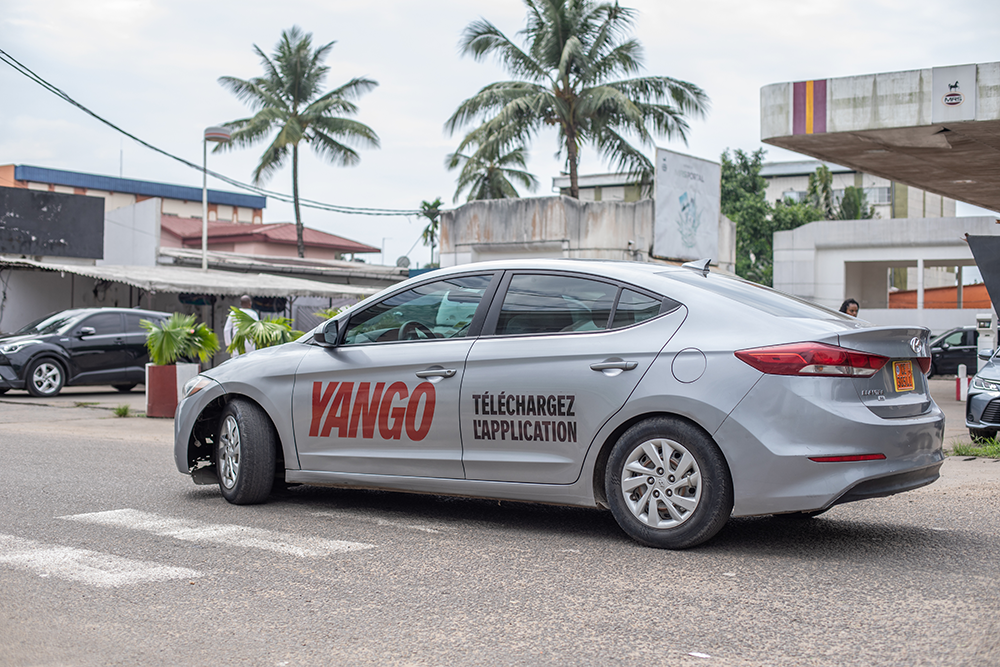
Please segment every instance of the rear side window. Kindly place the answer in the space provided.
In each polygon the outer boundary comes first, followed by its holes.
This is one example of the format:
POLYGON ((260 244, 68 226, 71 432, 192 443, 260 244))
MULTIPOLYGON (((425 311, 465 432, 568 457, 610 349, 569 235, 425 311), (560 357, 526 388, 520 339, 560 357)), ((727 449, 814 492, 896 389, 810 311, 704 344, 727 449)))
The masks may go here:
POLYGON ((497 335, 556 333, 599 330, 607 328, 618 289, 616 285, 573 276, 520 274, 513 276, 503 302, 496 331, 497 335))
POLYGON ((611 328, 620 328, 637 324, 657 316, 660 312, 663 302, 663 298, 656 298, 628 289, 623 289, 616 308, 611 328))

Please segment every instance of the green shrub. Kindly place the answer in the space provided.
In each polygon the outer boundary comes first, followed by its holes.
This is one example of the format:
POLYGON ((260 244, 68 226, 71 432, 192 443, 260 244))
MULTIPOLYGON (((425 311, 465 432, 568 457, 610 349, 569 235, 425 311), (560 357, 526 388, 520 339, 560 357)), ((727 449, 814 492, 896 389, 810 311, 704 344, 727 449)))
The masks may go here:
POLYGON ((139 323, 147 332, 146 346, 151 360, 155 365, 170 365, 183 358, 198 358, 203 364, 220 348, 217 335, 203 323, 195 324, 196 316, 175 313, 159 324, 144 319, 139 323))
POLYGON ((234 325, 234 333, 232 342, 227 346, 227 351, 231 352, 236 351, 241 354, 245 353, 247 342, 252 343, 256 349, 260 349, 293 341, 302 336, 303 332, 292 329, 292 319, 284 317, 277 317, 258 320, 234 305, 230 310, 234 325))

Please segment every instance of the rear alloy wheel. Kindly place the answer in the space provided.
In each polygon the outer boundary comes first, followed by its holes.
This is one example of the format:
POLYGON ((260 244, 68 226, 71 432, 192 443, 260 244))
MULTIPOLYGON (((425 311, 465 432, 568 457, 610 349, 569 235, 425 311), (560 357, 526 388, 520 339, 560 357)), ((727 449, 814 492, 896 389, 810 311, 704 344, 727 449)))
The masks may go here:
POLYGON ((636 424, 623 434, 612 450, 605 475, 606 494, 612 513, 622 529, 637 541, 656 548, 683 549, 705 542, 721 530, 733 510, 733 493, 731 477, 723 455, 711 438, 694 425, 677 419, 653 418, 636 424))
POLYGON ((231 503, 239 505, 260 503, 266 501, 271 492, 274 481, 277 439, 273 425, 263 410, 252 402, 242 399, 234 399, 227 404, 222 413, 217 440, 216 460, 220 489, 224 497, 231 503))
POLYGON ((43 358, 34 361, 29 365, 26 377, 26 389, 32 395, 38 397, 50 397, 58 395, 62 388, 65 380, 65 376, 62 366, 51 358, 43 358))

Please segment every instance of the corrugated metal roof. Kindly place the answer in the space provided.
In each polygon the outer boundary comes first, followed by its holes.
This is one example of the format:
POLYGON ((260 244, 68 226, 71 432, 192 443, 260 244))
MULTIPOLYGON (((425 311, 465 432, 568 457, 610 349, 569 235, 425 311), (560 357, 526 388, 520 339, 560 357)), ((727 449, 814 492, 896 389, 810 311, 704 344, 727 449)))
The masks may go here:
POLYGON ((329 283, 261 273, 254 274, 167 266, 130 266, 62 264, 24 259, 0 259, 0 266, 40 269, 50 271, 58 271, 126 284, 151 292, 208 294, 236 296, 246 294, 263 297, 311 296, 324 297, 342 297, 346 296, 363 298, 378 292, 379 288, 329 283))
MULTIPOLYGON (((233 237, 247 237, 243 240, 249 240, 254 237, 259 241, 289 245, 297 245, 297 237, 294 223, 249 224, 213 221, 208 223, 207 235, 210 241, 235 241, 240 239, 233 237)), ((341 252, 356 253, 378 253, 381 249, 308 227, 304 227, 303 239, 306 246, 328 248, 341 252)), ((161 216, 161 227, 186 242, 201 244, 201 220, 196 218, 185 218, 170 216, 161 216)))
MULTIPOLYGON (((24 165, 15 165, 15 180, 35 182, 156 197, 202 202, 202 192, 200 188, 90 174, 24 165)), ((255 209, 262 209, 266 207, 266 197, 214 190, 209 189, 208 194, 209 203, 243 207, 255 209)))

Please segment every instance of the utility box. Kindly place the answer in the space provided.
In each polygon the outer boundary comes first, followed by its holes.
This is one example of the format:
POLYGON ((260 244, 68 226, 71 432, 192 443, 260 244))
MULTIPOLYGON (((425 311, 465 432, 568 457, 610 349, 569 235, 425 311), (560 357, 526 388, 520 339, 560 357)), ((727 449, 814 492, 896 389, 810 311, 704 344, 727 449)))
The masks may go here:
POLYGON ((993 312, 987 313, 980 313, 976 315, 977 323, 978 343, 977 347, 978 357, 978 364, 977 371, 983 368, 992 354, 994 349, 996 325, 995 324, 995 316, 993 312))

